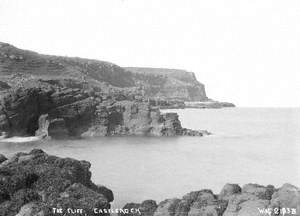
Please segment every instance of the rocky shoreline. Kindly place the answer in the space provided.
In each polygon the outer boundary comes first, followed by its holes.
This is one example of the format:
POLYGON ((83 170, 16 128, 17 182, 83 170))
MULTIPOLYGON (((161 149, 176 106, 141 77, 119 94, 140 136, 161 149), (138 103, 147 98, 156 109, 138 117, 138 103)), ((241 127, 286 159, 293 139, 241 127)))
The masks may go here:
POLYGON ((86 161, 80 161, 69 158, 61 158, 47 154, 41 150, 35 149, 28 153, 18 153, 8 159, 4 156, 0 154, 0 216, 46 216, 63 215, 61 214, 53 213, 53 209, 62 209, 65 215, 74 215, 74 213, 67 214, 68 210, 81 209, 83 210, 75 215, 109 215, 109 212, 114 212, 111 215, 148 216, 248 216, 271 215, 300 215, 300 189, 290 184, 284 184, 281 188, 276 188, 272 185, 264 186, 256 184, 247 184, 242 187, 236 184, 226 184, 219 194, 215 194, 210 190, 207 189, 191 192, 185 195, 180 199, 177 198, 167 199, 159 203, 153 200, 147 200, 141 203, 127 203, 119 213, 115 213, 116 210, 110 209, 110 204, 114 199, 113 192, 104 186, 97 185, 91 181, 90 163, 86 161))
POLYGON ((290 184, 285 184, 281 187, 276 189, 273 185, 264 186, 256 184, 247 184, 242 187, 236 184, 226 184, 219 194, 214 194, 211 190, 207 189, 191 192, 185 195, 180 199, 177 198, 167 199, 158 204, 153 200, 147 200, 141 203, 129 203, 124 206, 128 213, 130 209, 140 209, 141 214, 136 213, 128 214, 121 213, 118 215, 126 215, 135 216, 139 215, 150 216, 238 216, 283 215, 300 215, 300 189, 290 184))
MULTIPOLYGON (((135 67, 123 68, 115 64, 103 61, 73 57, 51 56, 17 48, 9 44, 0 42, 0 137, 25 136, 37 136, 41 138, 53 138, 57 139, 74 137, 121 136, 201 136, 210 134, 204 130, 194 130, 183 128, 176 113, 160 113, 160 109, 171 108, 184 108, 188 107, 184 102, 201 101, 209 101, 203 84, 198 81, 194 73, 183 70, 158 68, 139 68, 135 67)), ((217 102, 211 108, 222 107, 227 105, 217 102)))

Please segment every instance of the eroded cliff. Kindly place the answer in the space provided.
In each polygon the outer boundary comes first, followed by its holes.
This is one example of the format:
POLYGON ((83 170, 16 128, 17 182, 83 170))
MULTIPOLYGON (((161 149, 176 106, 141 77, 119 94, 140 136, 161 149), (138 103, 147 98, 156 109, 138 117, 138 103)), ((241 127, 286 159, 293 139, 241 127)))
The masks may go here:
POLYGON ((100 136, 120 136, 124 135, 147 136, 177 136, 182 135, 197 136, 201 136, 208 133, 204 131, 198 131, 182 128, 181 124, 176 113, 169 113, 161 114, 157 107, 152 107, 149 102, 135 99, 130 100, 124 95, 116 94, 106 95, 99 92, 93 91, 93 89, 85 90, 78 88, 67 88, 40 80, 32 80, 26 83, 25 87, 16 87, 9 90, 2 94, 0 98, 0 131, 5 132, 9 136, 34 136, 57 138, 100 136))
MULTIPOLYGON (((184 135, 201 136, 208 133, 204 131, 195 131, 182 128, 177 113, 160 114, 159 105, 152 98, 158 96, 147 90, 157 87, 152 82, 156 74, 143 75, 126 70, 112 63, 95 60, 44 55, 34 52, 20 49, 5 43, 0 43, 0 132, 4 132, 9 136, 21 135, 22 136, 33 135, 56 138, 95 136, 131 135, 171 136, 184 135)), ((203 86, 196 81, 192 74, 180 76, 179 72, 165 79, 167 84, 165 88, 173 82, 185 82, 188 88, 182 90, 181 98, 189 97, 190 93, 199 91, 203 86), (193 91, 187 90, 194 87, 198 89, 193 91)), ((177 98, 162 89, 160 98, 177 98)), ((177 92, 181 91, 179 87, 177 92)))

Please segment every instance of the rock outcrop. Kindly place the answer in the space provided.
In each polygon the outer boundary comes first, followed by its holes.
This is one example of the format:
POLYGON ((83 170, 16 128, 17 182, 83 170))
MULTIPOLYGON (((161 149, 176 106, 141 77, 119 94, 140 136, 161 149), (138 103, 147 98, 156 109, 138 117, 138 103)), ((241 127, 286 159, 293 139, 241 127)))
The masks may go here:
MULTIPOLYGON (((53 208, 61 208, 65 214, 68 209, 83 209, 83 211, 75 215, 109 215, 110 204, 114 199, 112 191, 104 186, 94 184, 91 180, 90 163, 86 161, 80 161, 68 158, 61 158, 47 154, 40 149, 35 149, 28 153, 18 153, 11 157, 7 158, 0 154, 0 216, 54 216, 53 208), (97 212, 93 211, 97 208, 97 212)), ((167 199, 157 204, 154 200, 147 200, 141 203, 127 203, 118 215, 124 215, 135 216, 139 215, 146 216, 248 216, 271 215, 300 215, 300 189, 290 184, 285 184, 281 187, 276 189, 273 185, 264 186, 256 184, 247 184, 242 187, 236 184, 226 184, 219 194, 215 194, 210 190, 206 189, 197 191, 190 192, 179 199, 177 198, 167 199), (132 213, 131 209, 139 210, 133 212, 132 213)))
POLYGON ((176 113, 169 113, 161 114, 158 108, 151 106, 148 101, 127 100, 126 96, 120 98, 120 94, 107 97, 91 89, 89 91, 77 88, 68 88, 50 84, 42 80, 36 80, 26 83, 26 87, 16 87, 11 89, 0 97, 0 131, 4 131, 9 136, 35 136, 57 138, 57 139, 70 137, 111 136, 133 135, 138 136, 176 136, 180 135, 195 136, 201 136, 208 133, 205 131, 198 131, 182 128, 181 124, 176 113))
MULTIPOLYGON (((145 201, 141 204, 135 203, 131 203, 124 206, 124 209, 128 209, 131 207, 143 209, 140 214, 130 214, 133 216, 141 215, 154 216, 241 216, 278 215, 300 215, 300 189, 290 184, 285 184, 281 187, 277 189, 270 185, 266 186, 255 184, 248 184, 242 187, 236 184, 226 184, 223 188, 219 195, 214 194, 211 190, 202 190, 189 193, 185 195, 180 199, 174 198, 165 200, 156 205, 155 201, 145 201), (154 203, 151 205, 145 205, 145 203, 154 203), (150 209, 146 213, 145 209, 150 209)), ((125 215, 121 213, 118 215, 125 215)))
MULTIPOLYGON (((177 98, 170 95, 162 89, 160 102, 151 98, 157 96, 151 91, 145 90, 145 88, 155 88, 159 90, 153 80, 157 80, 157 73, 147 75, 129 71, 114 64, 108 62, 86 59, 44 55, 29 51, 20 49, 8 44, 0 43, 0 133, 5 132, 5 136, 28 136, 50 137, 60 139, 70 137, 105 136, 136 135, 163 136, 175 136, 179 135, 196 136, 201 136, 208 133, 204 131, 198 131, 182 128, 177 114, 173 113, 161 114, 159 108, 171 103, 173 107, 177 102, 166 102, 164 98, 177 98)), ((163 79, 165 83, 164 88, 169 90, 169 85, 173 86, 174 82, 178 84, 178 92, 184 85, 182 97, 178 97, 186 100, 201 99, 206 99, 204 86, 197 81, 192 73, 179 71, 171 73, 167 72, 163 79)), ((159 76, 158 80, 162 80, 159 76)))
MULTIPOLYGON (((95 185, 91 180, 90 163, 86 161, 80 161, 68 158, 61 158, 47 154, 41 150, 35 149, 28 153, 18 153, 14 156, 0 163, 0 216, 54 216, 53 208, 62 208, 65 214, 68 208, 79 209, 83 209, 83 215, 96 215, 93 211, 94 208, 103 209, 110 209, 110 203, 114 200, 112 191, 102 186, 95 185)), ((107 214, 96 214, 99 215, 109 215, 107 214)))

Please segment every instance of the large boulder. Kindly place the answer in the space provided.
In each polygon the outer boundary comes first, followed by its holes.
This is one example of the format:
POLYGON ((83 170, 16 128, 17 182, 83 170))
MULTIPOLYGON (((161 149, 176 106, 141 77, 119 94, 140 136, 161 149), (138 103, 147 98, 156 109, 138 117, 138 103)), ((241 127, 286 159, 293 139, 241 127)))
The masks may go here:
POLYGON ((252 194, 240 194, 232 195, 228 202, 228 205, 223 215, 224 216, 240 216, 253 215, 257 215, 259 214, 258 207, 262 207, 261 205, 263 202, 263 207, 267 207, 269 203, 269 200, 260 200, 259 198, 252 194))
POLYGON ((41 150, 33 150, 28 153, 19 153, 9 159, 0 165, 0 212, 5 216, 13 216, 17 214, 20 216, 35 215, 52 215, 52 208, 62 208, 65 210, 68 208, 80 208, 84 209, 85 213, 90 215, 94 215, 93 208, 104 209, 109 209, 113 196, 111 191, 103 186, 96 186, 91 180, 90 163, 86 161, 80 161, 68 158, 60 158, 46 154, 41 150))
POLYGON ((180 199, 175 198, 173 199, 169 199, 165 200, 160 203, 159 204, 155 212, 154 211, 154 216, 173 216, 175 215, 177 206, 180 201, 180 199))
POLYGON ((289 210, 294 213, 296 213, 292 215, 300 216, 300 189, 290 184, 284 184, 281 188, 272 195, 271 203, 271 207, 274 208, 282 209, 284 208, 287 212, 289 208, 289 210))
POLYGON ((252 194, 259 198, 260 199, 266 199, 270 200, 275 189, 274 186, 270 185, 266 186, 266 187, 261 185, 255 184, 247 184, 243 186, 242 191, 243 193, 247 193, 252 194))
POLYGON ((183 199, 187 199, 188 200, 190 204, 189 211, 187 215, 190 216, 218 216, 222 214, 224 210, 224 204, 227 204, 220 201, 218 200, 216 194, 215 196, 211 190, 199 190, 201 191, 193 192, 184 196, 183 199))
POLYGON ((222 189, 219 195, 219 199, 228 200, 232 195, 241 193, 242 189, 241 188, 238 184, 229 184, 229 183, 225 185, 222 189))
POLYGON ((153 216, 154 213, 158 206, 156 202, 153 200, 146 200, 141 203, 142 204, 136 203, 129 203, 125 205, 122 209, 122 211, 117 215, 121 216, 125 215, 132 216, 153 216))

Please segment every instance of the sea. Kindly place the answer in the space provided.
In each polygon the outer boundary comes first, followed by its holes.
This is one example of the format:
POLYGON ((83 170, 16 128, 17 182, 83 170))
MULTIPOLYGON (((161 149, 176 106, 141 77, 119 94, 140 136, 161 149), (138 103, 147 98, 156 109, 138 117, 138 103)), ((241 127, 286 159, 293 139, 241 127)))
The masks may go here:
POLYGON ((226 108, 222 109, 191 109, 165 110, 161 112, 178 112, 183 127, 208 130, 212 135, 201 137, 116 137, 94 138, 75 140, 58 140, 38 141, 33 138, 11 138, 7 143, 4 139, 0 143, 0 153, 9 156, 21 151, 27 152, 34 148, 44 149, 47 153, 63 157, 69 157, 81 160, 91 161, 92 180, 97 184, 106 186, 114 192, 115 200, 112 206, 116 208, 122 207, 129 202, 140 202, 147 199, 152 199, 158 202, 168 198, 180 197, 189 192, 204 189, 211 189, 214 193, 218 194, 226 183, 236 183, 242 185, 249 183, 256 183, 264 185, 272 184, 276 187, 280 187, 285 183, 291 183, 300 188, 300 108, 226 108))

